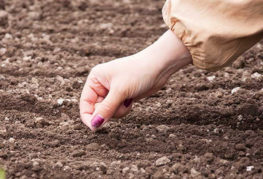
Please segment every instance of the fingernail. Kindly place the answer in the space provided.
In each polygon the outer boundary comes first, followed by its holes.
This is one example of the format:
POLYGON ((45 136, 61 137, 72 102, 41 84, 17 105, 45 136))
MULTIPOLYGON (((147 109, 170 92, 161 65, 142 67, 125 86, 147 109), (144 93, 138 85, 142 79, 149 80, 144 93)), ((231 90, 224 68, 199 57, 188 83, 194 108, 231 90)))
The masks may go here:
POLYGON ((124 106, 126 107, 129 107, 131 104, 133 99, 132 98, 128 98, 130 99, 126 99, 124 102, 124 106))
POLYGON ((97 128, 101 126, 104 121, 104 118, 97 114, 98 115, 95 115, 91 121, 91 125, 95 128, 97 128))

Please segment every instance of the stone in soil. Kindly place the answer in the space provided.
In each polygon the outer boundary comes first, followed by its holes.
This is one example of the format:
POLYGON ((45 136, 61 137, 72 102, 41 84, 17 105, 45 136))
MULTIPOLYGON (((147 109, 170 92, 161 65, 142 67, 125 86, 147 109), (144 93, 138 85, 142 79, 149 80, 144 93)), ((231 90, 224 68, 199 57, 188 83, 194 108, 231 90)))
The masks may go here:
POLYGON ((155 164, 156 166, 160 166, 168 164, 170 161, 171 160, 167 157, 166 156, 162 157, 156 160, 155 164))
POLYGON ((162 133, 166 133, 169 129, 169 127, 165 125, 160 125, 156 127, 157 131, 162 133))
POLYGON ((96 143, 91 143, 87 145, 86 148, 87 150, 94 151, 92 150, 96 151, 100 149, 100 145, 96 143))

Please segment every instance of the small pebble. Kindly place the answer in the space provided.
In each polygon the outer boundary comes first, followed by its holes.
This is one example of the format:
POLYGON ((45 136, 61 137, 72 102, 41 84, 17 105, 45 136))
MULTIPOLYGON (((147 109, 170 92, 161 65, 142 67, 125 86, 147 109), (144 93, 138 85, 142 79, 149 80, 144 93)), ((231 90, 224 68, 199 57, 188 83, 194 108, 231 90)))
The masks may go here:
POLYGON ((156 102, 156 105, 157 107, 161 107, 162 105, 162 104, 158 102, 157 104, 156 102))
POLYGON ((111 23, 103 23, 99 25, 99 28, 102 29, 108 29, 112 27, 114 25, 111 23))
POLYGON ((223 92, 219 91, 215 91, 217 92, 214 92, 214 96, 218 98, 224 97, 223 96, 223 92))
POLYGON ((25 175, 24 174, 21 178, 20 176, 20 179, 27 179, 29 178, 25 175))
POLYGON ((252 74, 251 77, 251 78, 259 80, 262 76, 262 75, 257 72, 256 72, 252 74))
POLYGON ((96 143, 91 143, 87 145, 86 148, 87 150, 91 151, 95 151, 100 149, 100 145, 96 143))
POLYGON ((100 162, 99 166, 99 170, 102 171, 103 174, 106 174, 107 172, 107 167, 105 163, 104 162, 100 162))
POLYGON ((229 78, 230 77, 229 73, 225 72, 224 75, 225 78, 229 78))
POLYGON ((233 94, 237 92, 241 89, 240 87, 236 87, 231 90, 231 94, 233 94))
POLYGON ((196 157, 192 160, 195 161, 193 162, 200 163, 201 159, 197 156, 195 156, 196 157))
POLYGON ((248 71, 244 71, 242 74, 241 81, 245 82, 250 76, 250 73, 248 71))
POLYGON ((166 156, 162 157, 156 160, 155 165, 157 166, 161 166, 169 163, 170 161, 171 160, 167 157, 166 156))
POLYGON ((64 171, 72 169, 68 166, 65 166, 63 169, 64 171))
POLYGON ((0 136, 5 136, 7 132, 8 131, 4 128, 5 129, 0 129, 0 136))
POLYGON ((10 137, 8 141, 11 143, 14 143, 15 141, 15 139, 11 137, 11 139, 10 137))
POLYGON ((33 161, 33 167, 35 167, 39 166, 39 162, 35 161, 33 161))
POLYGON ((48 121, 41 117, 37 117, 35 120, 35 125, 36 123, 37 127, 43 127, 49 125, 49 121, 48 121))
POLYGON ((146 170, 144 168, 140 168, 140 172, 142 173, 146 173, 146 170))
POLYGON ((175 163, 171 168, 172 171, 176 174, 177 174, 183 171, 185 168, 182 164, 178 163, 175 163))
POLYGON ((238 115, 238 120, 241 121, 243 120, 243 116, 242 115, 238 115))
POLYGON ((135 172, 136 174, 139 170, 138 169, 138 166, 136 165, 131 165, 131 171, 135 172))
POLYGON ((228 161, 223 159, 219 159, 219 162, 223 164, 228 164, 229 162, 228 161))
POLYGON ((191 173, 191 177, 195 178, 201 175, 202 174, 194 169, 196 168, 191 168, 190 173, 191 173))
POLYGON ((177 136, 175 134, 171 134, 170 133, 169 138, 175 138, 177 136))
POLYGON ((61 105, 63 104, 64 100, 65 99, 59 98, 57 101, 58 104, 61 105))
POLYGON ((5 54, 7 52, 6 48, 0 48, 0 54, 1 56, 5 54))
POLYGON ((171 105, 174 103, 174 100, 168 99, 166 102, 166 104, 171 105))
POLYGON ((216 128, 212 131, 217 134, 219 133, 219 129, 217 128, 216 128))
POLYGON ((55 165, 57 167, 62 168, 63 166, 62 162, 58 161, 55 165))
POLYGON ((211 82, 215 79, 215 76, 208 76, 207 79, 210 83, 211 82))
POLYGON ((254 168, 254 166, 247 166, 246 169, 246 171, 252 171, 254 168))
POLYGON ((129 170, 129 167, 126 167, 122 169, 122 173, 125 175, 129 170))
POLYGON ((7 33, 6 33, 4 37, 4 39, 5 39, 9 40, 13 38, 11 34, 7 33))
POLYGON ((117 161, 115 161, 111 162, 110 166, 112 167, 116 167, 120 165, 121 163, 121 161, 119 160, 117 161))
POLYGON ((84 125, 78 124, 74 126, 73 129, 76 130, 80 130, 84 127, 82 126, 84 125))
POLYGON ((25 61, 29 61, 33 58, 30 56, 24 56, 23 59, 25 61))
POLYGON ((153 133, 151 136, 152 139, 156 139, 156 137, 153 133))
POLYGON ((156 127, 157 131, 159 132, 166 133, 169 128, 168 126, 164 125, 160 125, 156 127))
POLYGON ((214 159, 214 157, 212 153, 205 153, 204 157, 206 158, 207 162, 209 162, 209 163, 213 161, 214 159))
POLYGON ((41 17, 41 13, 39 12, 30 12, 29 11, 28 16, 31 20, 39 20, 41 17))

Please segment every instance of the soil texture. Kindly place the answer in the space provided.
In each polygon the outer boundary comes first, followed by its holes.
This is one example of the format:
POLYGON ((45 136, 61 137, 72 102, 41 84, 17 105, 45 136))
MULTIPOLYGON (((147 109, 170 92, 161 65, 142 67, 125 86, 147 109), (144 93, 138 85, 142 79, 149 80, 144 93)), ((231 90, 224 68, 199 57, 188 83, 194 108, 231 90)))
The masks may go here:
POLYGON ((263 41, 257 44, 243 55, 231 66, 216 72, 207 72, 190 65, 172 76, 168 84, 157 93, 134 104, 132 112, 124 118, 112 120, 101 130, 93 134, 81 121, 79 117, 78 101, 87 76, 94 65, 120 57, 130 55, 144 48, 156 40, 167 28, 162 19, 161 11, 164 1, 160 0, 73 0, 0 0, 0 168, 4 168, 8 179, 19 178, 23 179, 36 178, 148 178, 263 178, 263 48, 263 41))

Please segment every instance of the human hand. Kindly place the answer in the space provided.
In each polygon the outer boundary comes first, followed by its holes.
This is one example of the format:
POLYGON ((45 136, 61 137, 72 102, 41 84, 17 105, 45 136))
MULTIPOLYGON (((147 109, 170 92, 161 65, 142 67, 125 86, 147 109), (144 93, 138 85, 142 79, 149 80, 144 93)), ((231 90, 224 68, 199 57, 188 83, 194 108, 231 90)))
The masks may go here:
POLYGON ((80 102, 80 113, 82 121, 92 130, 94 131, 111 118, 114 117, 121 117, 127 114, 131 109, 132 105, 131 103, 142 98, 150 95, 162 88, 173 73, 187 64, 191 63, 190 55, 188 51, 171 31, 168 31, 155 43, 144 50, 134 55, 118 59, 102 64, 95 66, 91 71, 88 77, 81 95, 80 102))

